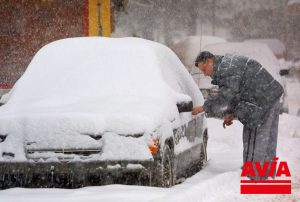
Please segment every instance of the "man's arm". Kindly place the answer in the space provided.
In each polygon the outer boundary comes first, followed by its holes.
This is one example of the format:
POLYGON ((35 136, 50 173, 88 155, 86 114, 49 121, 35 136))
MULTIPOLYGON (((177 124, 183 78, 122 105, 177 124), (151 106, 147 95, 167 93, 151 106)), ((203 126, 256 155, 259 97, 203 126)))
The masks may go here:
POLYGON ((241 76, 239 75, 231 75, 233 76, 226 77, 220 80, 220 87, 219 92, 217 96, 209 97, 205 102, 203 106, 203 108, 206 114, 213 116, 221 115, 223 118, 225 114, 226 114, 233 110, 234 106, 232 106, 232 104, 236 97, 238 96, 240 88, 239 88, 241 80, 241 76))
POLYGON ((223 123, 223 128, 226 128, 226 126, 229 126, 233 124, 233 122, 232 122, 234 118, 234 115, 231 113, 229 113, 225 115, 223 123))

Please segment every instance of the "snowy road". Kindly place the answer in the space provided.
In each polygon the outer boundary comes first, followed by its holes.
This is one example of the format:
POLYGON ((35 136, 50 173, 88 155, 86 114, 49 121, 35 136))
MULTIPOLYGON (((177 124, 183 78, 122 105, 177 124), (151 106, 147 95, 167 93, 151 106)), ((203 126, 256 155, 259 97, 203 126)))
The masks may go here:
POLYGON ((241 195, 239 187, 242 161, 242 126, 237 120, 230 128, 222 129, 222 121, 214 119, 209 119, 208 122, 209 134, 210 134, 208 147, 209 161, 205 168, 200 172, 188 179, 183 183, 175 186, 169 189, 161 188, 115 185, 96 187, 88 187, 74 190, 52 189, 26 189, 18 188, 0 191, 0 202, 37 202, 41 201, 46 202, 50 201, 73 202, 86 202, 84 201, 95 202, 103 201, 114 202, 118 201, 127 202, 135 202, 148 201, 163 202, 168 201, 177 202, 191 202, 202 201, 209 202, 213 201, 218 202, 224 201, 228 202, 239 201, 259 201, 278 202, 287 201, 296 202, 300 200, 300 118, 292 115, 282 114, 280 118, 278 150, 279 161, 287 161, 292 175, 292 195, 241 195))

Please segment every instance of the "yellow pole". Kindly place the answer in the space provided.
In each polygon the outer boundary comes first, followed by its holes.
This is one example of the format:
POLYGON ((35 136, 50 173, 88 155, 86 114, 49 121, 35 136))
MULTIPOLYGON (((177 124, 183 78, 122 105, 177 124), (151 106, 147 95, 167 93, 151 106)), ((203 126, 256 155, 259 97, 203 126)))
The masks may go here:
POLYGON ((100 3, 100 19, 102 27, 102 35, 108 37, 111 35, 111 11, 110 0, 101 0, 100 3))
POLYGON ((89 36, 96 36, 100 35, 98 33, 98 10, 97 8, 98 0, 89 0, 89 36))
POLYGON ((89 36, 98 36, 100 35, 108 37, 111 35, 111 9, 110 0, 89 0, 89 36), (99 33, 99 26, 100 28, 99 21, 99 16, 100 14, 101 32, 103 33, 99 33), (98 3, 100 3, 100 9, 98 9, 98 3))

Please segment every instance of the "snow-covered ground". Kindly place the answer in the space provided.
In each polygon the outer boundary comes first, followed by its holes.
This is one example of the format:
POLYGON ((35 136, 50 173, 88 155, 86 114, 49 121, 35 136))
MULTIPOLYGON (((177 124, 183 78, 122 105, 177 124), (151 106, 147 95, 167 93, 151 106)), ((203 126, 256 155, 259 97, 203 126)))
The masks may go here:
POLYGON ((299 109, 300 111, 300 84, 297 78, 286 78, 286 87, 288 98, 287 97, 288 102, 289 114, 297 115, 298 111, 299 109), (299 90, 294 90, 297 89, 299 90))
POLYGON ((31 189, 17 188, 0 191, 0 202, 37 202, 41 201, 46 202, 50 201, 73 202, 87 201, 91 202, 96 201, 112 201, 133 202, 150 201, 161 202, 170 201, 174 202, 179 201, 189 202, 204 201, 212 201, 219 202, 224 201, 228 202, 237 201, 274 201, 278 202, 287 201, 295 202, 300 200, 300 117, 283 113, 280 117, 278 148, 278 153, 279 161, 287 161, 292 177, 292 195, 240 195, 240 188, 242 157, 242 124, 235 120, 233 125, 224 129, 222 127, 222 120, 208 119, 209 137, 208 153, 210 159, 204 169, 182 183, 170 188, 160 188, 136 186, 117 185, 113 185, 94 187, 87 187, 79 189, 68 190, 64 189, 31 189))

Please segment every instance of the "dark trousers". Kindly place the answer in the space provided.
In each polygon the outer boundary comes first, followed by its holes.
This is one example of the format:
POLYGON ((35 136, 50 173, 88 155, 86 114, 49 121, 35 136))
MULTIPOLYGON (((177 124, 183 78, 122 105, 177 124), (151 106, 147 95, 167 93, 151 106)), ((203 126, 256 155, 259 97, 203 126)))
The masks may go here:
MULTIPOLYGON (((244 163, 247 162, 260 162, 262 167, 265 161, 271 162, 276 156, 277 141, 278 133, 278 128, 280 108, 280 103, 278 99, 269 111, 268 114, 267 119, 265 123, 259 127, 254 129, 251 129, 244 125, 243 132, 243 159, 244 163)), ((249 177, 252 179, 265 179, 269 176, 262 177, 258 177, 257 171, 255 170, 257 178, 249 177)))

